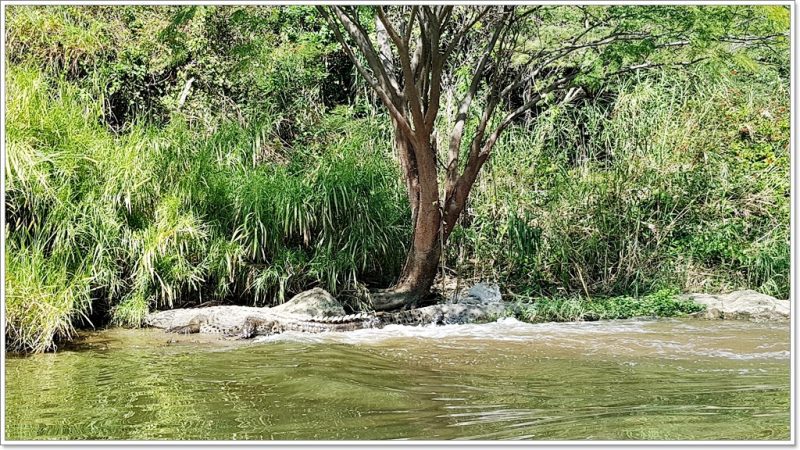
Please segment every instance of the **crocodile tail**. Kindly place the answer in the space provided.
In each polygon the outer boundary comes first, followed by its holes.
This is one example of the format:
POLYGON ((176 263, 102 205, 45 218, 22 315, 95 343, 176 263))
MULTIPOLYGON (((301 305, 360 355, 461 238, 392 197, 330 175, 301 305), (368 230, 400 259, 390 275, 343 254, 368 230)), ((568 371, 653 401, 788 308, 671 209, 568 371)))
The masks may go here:
POLYGON ((295 330, 308 332, 351 331, 368 328, 372 328, 378 326, 379 322, 374 315, 365 313, 354 314, 354 315, 315 319, 301 322, 293 323, 290 327, 295 330))
POLYGON ((372 316, 367 313, 356 313, 358 314, 353 314, 341 316, 319 317, 314 317, 307 320, 310 322, 330 324, 343 324, 363 321, 368 319, 372 316))
POLYGON ((339 332, 348 331, 353 331, 365 328, 363 321, 351 321, 349 322, 330 324, 331 329, 328 331, 335 331, 339 332))

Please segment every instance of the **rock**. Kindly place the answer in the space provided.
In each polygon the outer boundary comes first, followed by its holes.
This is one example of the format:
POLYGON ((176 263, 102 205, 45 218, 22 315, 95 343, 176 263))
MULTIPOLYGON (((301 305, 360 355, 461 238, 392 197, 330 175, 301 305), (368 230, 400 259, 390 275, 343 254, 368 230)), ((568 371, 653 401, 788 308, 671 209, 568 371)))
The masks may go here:
POLYGON ((788 320, 790 316, 790 306, 788 300, 779 300, 771 296, 759 293, 752 290, 742 290, 723 295, 697 294, 689 294, 684 297, 707 307, 706 312, 696 313, 696 317, 711 319, 738 319, 762 321, 779 321, 788 320))
POLYGON ((462 290, 458 298, 457 303, 466 304, 470 304, 497 303, 501 302, 502 298, 498 284, 492 283, 478 283, 471 287, 472 288, 462 290))
POLYGON ((280 305, 270 308, 273 311, 291 314, 295 314, 322 317, 341 316, 347 315, 346 314, 341 304, 328 292, 321 288, 315 288, 298 294, 288 301, 280 305))

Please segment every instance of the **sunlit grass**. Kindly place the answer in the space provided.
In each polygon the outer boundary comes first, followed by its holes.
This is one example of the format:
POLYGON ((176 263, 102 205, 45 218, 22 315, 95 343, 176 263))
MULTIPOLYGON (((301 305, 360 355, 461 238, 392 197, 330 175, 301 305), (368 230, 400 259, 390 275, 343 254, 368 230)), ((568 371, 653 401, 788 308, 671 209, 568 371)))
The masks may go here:
POLYGON ((49 84, 38 70, 22 67, 10 71, 7 185, 8 240, 13 259, 9 266, 7 316, 8 348, 41 351, 72 335, 72 319, 88 313, 94 302, 104 302, 114 323, 136 326, 151 308, 195 304, 210 300, 263 305, 274 304, 317 284, 335 293, 358 288, 365 278, 387 284, 398 271, 408 233, 407 208, 395 165, 384 155, 384 134, 374 133, 375 123, 353 121, 343 130, 334 114, 330 127, 309 149, 298 148, 288 160, 260 160, 252 153, 263 150, 252 142, 260 135, 234 126, 207 140, 178 119, 163 129, 135 122, 124 135, 116 136, 104 128, 98 103, 66 80, 49 84))
POLYGON ((660 290, 639 298, 626 296, 587 298, 578 296, 570 297, 529 297, 521 295, 513 295, 513 300, 509 305, 507 313, 523 321, 535 323, 544 322, 584 321, 637 318, 657 318, 681 316, 702 311, 704 307, 678 297, 676 291, 660 290))
MULTIPOLYGON (((209 301, 271 306, 318 285, 355 303, 365 288, 390 286, 402 264, 411 227, 404 186, 392 151, 390 119, 360 92, 352 104, 335 106, 323 102, 323 91, 345 90, 348 66, 331 66, 341 56, 316 33, 314 24, 298 29, 290 17, 307 20, 308 7, 289 7, 282 18, 266 9, 196 8, 202 27, 181 27, 178 7, 11 7, 7 29, 6 169, 7 348, 24 351, 51 349, 93 311, 109 312, 101 319, 135 327, 151 309, 195 305, 209 301), (185 104, 179 107, 177 97, 190 74, 198 78, 185 104), (196 67, 186 58, 186 43, 198 46, 196 67)), ((742 76, 698 66, 694 72, 649 76, 590 94, 586 101, 547 108, 515 124, 500 138, 445 249, 445 265, 466 279, 494 279, 508 292, 569 299, 537 307, 540 316, 566 319, 581 316, 590 299, 615 296, 639 298, 666 288, 680 291, 725 291, 745 287, 786 299, 789 290, 789 108, 787 80, 769 70, 742 76)), ((459 85, 445 93, 438 148, 444 153, 459 85)))

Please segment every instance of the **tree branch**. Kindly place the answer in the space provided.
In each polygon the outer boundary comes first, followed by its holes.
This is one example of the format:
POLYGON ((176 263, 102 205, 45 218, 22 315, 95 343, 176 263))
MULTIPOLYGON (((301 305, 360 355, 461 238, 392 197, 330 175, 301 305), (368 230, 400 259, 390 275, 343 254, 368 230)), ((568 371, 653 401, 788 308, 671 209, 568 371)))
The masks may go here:
POLYGON ((453 38, 447 46, 443 54, 444 59, 447 59, 455 48, 459 45, 462 39, 463 39, 470 29, 472 29, 478 21, 482 18, 491 10, 491 6, 487 6, 476 15, 474 19, 461 29, 453 38))
POLYGON ((468 90, 461 102, 457 111, 456 120, 451 133, 448 151, 447 182, 448 185, 454 185, 458 174, 458 165, 461 143, 467 120, 470 106, 480 84, 485 66, 506 24, 504 22, 502 26, 496 28, 479 61, 470 83, 468 90))
POLYGON ((678 68, 691 66, 709 58, 705 57, 701 57, 690 61, 670 63, 655 63, 647 62, 629 66, 606 75, 606 77, 610 77, 622 74, 645 69, 650 69, 664 67, 678 68))
POLYGON ((357 20, 352 18, 340 7, 335 6, 330 7, 330 8, 353 40, 359 48, 377 79, 387 93, 390 92, 394 95, 399 95, 399 86, 393 74, 387 72, 380 62, 377 53, 370 40, 366 31, 363 27, 357 20))
POLYGON ((416 137, 410 125, 401 111, 398 110, 394 103, 393 98, 384 88, 367 70, 356 56, 353 50, 344 38, 337 24, 322 6, 317 6, 318 10, 328 22, 337 40, 343 48, 351 61, 361 75, 378 95, 389 111, 391 116, 397 121, 398 127, 410 141, 415 141, 416 137))
POLYGON ((384 12, 382 7, 377 7, 377 13, 380 21, 384 26, 390 37, 397 48, 403 76, 403 87, 414 124, 414 128, 422 132, 418 136, 427 135, 422 109, 419 92, 415 82, 408 50, 405 46, 402 39, 384 12))
POLYGON ((418 5, 413 5, 411 11, 411 12, 405 26, 403 38, 404 47, 409 48, 411 35, 413 30, 413 26, 417 11, 418 5))

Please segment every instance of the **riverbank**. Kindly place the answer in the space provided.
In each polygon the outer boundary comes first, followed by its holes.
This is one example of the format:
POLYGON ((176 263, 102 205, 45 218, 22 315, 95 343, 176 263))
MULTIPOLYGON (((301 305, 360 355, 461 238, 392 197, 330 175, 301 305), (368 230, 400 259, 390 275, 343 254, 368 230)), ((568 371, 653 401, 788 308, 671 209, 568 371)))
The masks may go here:
POLYGON ((620 297, 601 299, 526 299, 514 302, 505 302, 498 284, 482 282, 459 290, 458 283, 449 287, 444 282, 435 303, 405 311, 383 312, 362 311, 355 314, 346 314, 343 304, 324 289, 316 288, 299 294, 284 304, 270 308, 262 308, 235 306, 216 306, 204 308, 182 308, 150 313, 144 320, 146 325, 176 333, 208 333, 249 338, 258 335, 280 334, 289 331, 312 333, 331 331, 343 332, 373 328, 382 328, 388 325, 436 325, 484 323, 507 317, 514 317, 529 323, 575 321, 592 321, 608 319, 676 317, 688 315, 710 319, 743 319, 769 321, 789 319, 789 303, 754 291, 738 291, 723 295, 693 294, 679 296, 669 291, 662 291, 642 298, 620 297))
POLYGON ((705 319, 715 319, 769 321, 788 321, 790 317, 790 300, 783 300, 751 290, 741 290, 723 294, 694 293, 678 294, 673 291, 665 290, 639 298, 625 296, 595 299, 567 298, 527 298, 516 296, 518 300, 509 306, 508 315, 529 323, 575 321, 588 321, 608 319, 623 319, 640 317, 653 318, 662 318, 686 316, 705 319))
MULTIPOLYGON (((388 315, 380 319, 368 312, 348 317, 342 303, 324 289, 316 288, 299 294, 287 302, 272 308, 250 308, 233 305, 169 310, 148 315, 144 323, 161 330, 154 330, 167 344, 184 343, 207 343, 219 337, 218 333, 237 335, 244 322, 257 316, 296 324, 287 328, 271 332, 278 333, 290 330, 313 332, 326 331, 325 324, 339 324, 357 319, 351 327, 333 326, 330 331, 346 332, 362 328, 381 328, 389 324, 421 325, 429 324, 484 323, 509 318, 532 324, 551 322, 584 322, 626 319, 653 319, 679 317, 765 321, 788 321, 790 316, 789 300, 782 300, 750 290, 738 291, 727 294, 688 294, 678 295, 673 291, 664 290, 638 298, 624 296, 618 297, 586 299, 578 298, 532 298, 509 293, 503 296, 496 284, 479 283, 456 294, 453 285, 439 293, 439 305, 426 307, 416 310, 415 320, 390 320, 388 315), (179 328, 186 329, 197 316, 214 323, 211 329, 195 329, 190 337, 176 333, 164 334, 162 330, 179 328), (357 324, 363 320, 365 325, 357 324)), ((63 342, 67 348, 77 348, 85 342, 86 332, 79 334, 83 343, 63 342)))

